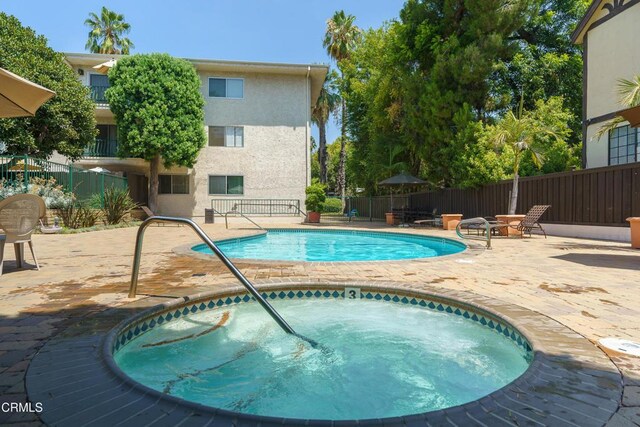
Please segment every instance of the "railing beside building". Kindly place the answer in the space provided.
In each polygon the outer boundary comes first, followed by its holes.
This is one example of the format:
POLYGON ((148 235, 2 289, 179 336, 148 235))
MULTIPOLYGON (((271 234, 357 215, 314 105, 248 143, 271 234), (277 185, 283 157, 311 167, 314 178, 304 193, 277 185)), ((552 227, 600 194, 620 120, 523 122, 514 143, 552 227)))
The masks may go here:
POLYGON ((92 100, 97 103, 102 104, 107 104, 108 102, 105 95, 105 91, 110 87, 108 86, 97 86, 93 85, 88 87, 90 87, 90 95, 92 100))
POLYGON ((17 192, 28 192, 32 183, 32 178, 36 177, 44 179, 55 179, 56 184, 62 186, 64 190, 75 193, 77 200, 85 200, 96 194, 103 195, 105 188, 115 188, 128 189, 127 178, 105 173, 98 173, 70 165, 56 163, 41 159, 28 156, 0 156, 0 187, 11 187, 17 192))
POLYGON ((233 211, 246 215, 273 216, 295 216, 299 215, 301 211, 300 206, 300 200, 296 199, 211 199, 211 209, 223 215, 228 212, 233 211))
POLYGON ((85 157, 117 157, 117 139, 103 139, 97 138, 94 143, 85 148, 83 155, 85 157))

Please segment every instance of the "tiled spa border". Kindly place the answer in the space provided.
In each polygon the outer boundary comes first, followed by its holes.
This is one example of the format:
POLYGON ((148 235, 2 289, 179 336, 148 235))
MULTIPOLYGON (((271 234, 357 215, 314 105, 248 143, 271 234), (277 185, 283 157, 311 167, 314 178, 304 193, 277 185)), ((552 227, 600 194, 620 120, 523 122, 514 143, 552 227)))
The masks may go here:
MULTIPOLYGON (((360 293, 359 300, 374 300, 422 307, 429 310, 456 315, 477 323, 507 337, 528 353, 531 359, 532 348, 530 344, 515 327, 499 317, 484 310, 472 307, 461 302, 432 296, 422 293, 392 290, 363 289, 360 293)), ((255 301, 247 292, 234 295, 212 296, 192 299, 177 306, 166 307, 165 310, 147 315, 143 314, 119 330, 111 343, 111 350, 114 355, 132 341, 155 328, 184 317, 223 307, 255 301)), ((345 299, 345 288, 316 288, 308 289, 291 289, 273 290, 261 293, 266 300, 288 299, 345 299)))
MULTIPOLYGON (((459 406, 418 415, 381 420, 360 420, 357 425, 395 425, 399 426, 428 425, 560 425, 603 426, 619 406, 621 391, 620 375, 609 359, 587 340, 551 319, 523 308, 470 293, 439 289, 427 294, 432 301, 459 301, 472 312, 492 316, 516 327, 533 348, 534 358, 528 371, 509 385, 479 400, 459 406)), ((98 425, 159 425, 208 426, 343 425, 356 425, 352 422, 302 421, 241 415, 196 404, 159 393, 131 380, 118 370, 110 356, 114 342, 106 343, 104 334, 90 335, 85 334, 67 338, 61 336, 50 341, 33 360, 27 373, 27 392, 32 402, 42 402, 45 409, 39 416, 49 425, 71 426, 87 424, 98 425)), ((281 280, 260 284, 260 291, 266 293, 287 289, 342 289, 346 286, 361 287, 365 293, 370 291, 365 283, 348 282, 332 284, 281 280)), ((158 306, 135 317, 139 320, 186 302, 211 298, 212 293, 206 293, 158 306)), ((377 292, 407 296, 425 293, 392 283, 384 283, 373 287, 377 292)), ((229 287, 219 297, 243 294, 243 288, 229 287)), ((114 339, 117 331, 129 324, 131 319, 109 334, 114 339)))

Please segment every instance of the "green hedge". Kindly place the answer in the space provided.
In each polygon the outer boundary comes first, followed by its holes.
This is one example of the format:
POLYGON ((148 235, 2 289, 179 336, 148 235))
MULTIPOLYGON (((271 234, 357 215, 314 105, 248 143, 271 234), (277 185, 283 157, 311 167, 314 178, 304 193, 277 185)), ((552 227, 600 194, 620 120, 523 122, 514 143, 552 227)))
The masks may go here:
POLYGON ((342 211, 342 203, 340 199, 332 198, 328 198, 324 203, 322 209, 322 213, 341 213, 342 211))

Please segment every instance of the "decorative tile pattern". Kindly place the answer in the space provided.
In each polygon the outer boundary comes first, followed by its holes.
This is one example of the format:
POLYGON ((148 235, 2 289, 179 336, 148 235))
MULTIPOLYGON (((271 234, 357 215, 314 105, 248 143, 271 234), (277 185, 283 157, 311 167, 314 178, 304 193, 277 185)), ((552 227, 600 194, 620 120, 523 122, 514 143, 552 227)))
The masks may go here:
MULTIPOLYGON (((419 297, 361 289, 361 299, 365 299, 418 306, 435 311, 462 317, 475 322, 509 338, 528 353, 528 360, 532 357, 532 347, 525 337, 520 334, 516 328, 495 316, 456 305, 453 301, 440 301, 435 298, 431 300, 426 297, 419 297)), ((128 325, 119 333, 112 349, 114 354, 131 341, 154 328, 182 317, 224 306, 230 306, 255 300, 250 294, 239 294, 190 302, 179 308, 172 308, 160 313, 153 314, 149 317, 128 325)), ((344 290, 330 289, 297 289, 293 290, 277 290, 260 293, 266 300, 289 299, 333 299, 344 298, 344 290)))

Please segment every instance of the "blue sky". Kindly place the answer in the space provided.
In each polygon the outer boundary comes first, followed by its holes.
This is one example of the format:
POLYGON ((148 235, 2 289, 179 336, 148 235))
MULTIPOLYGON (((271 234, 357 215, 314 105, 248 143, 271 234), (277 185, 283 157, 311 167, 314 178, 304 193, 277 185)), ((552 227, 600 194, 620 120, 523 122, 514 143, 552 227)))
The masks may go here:
MULTIPOLYGON (((133 29, 129 35, 135 46, 134 53, 165 52, 178 57, 300 63, 330 63, 322 44, 326 21, 335 11, 341 9, 356 16, 356 24, 364 29, 378 27, 384 22, 397 17, 405 0, 184 0, 180 1, 158 0, 115 0, 111 1, 77 0, 50 1, 0 0, 0 10, 17 17, 20 21, 48 39, 51 47, 62 52, 84 52, 88 29, 82 24, 90 12, 98 12, 103 5, 125 16, 133 29)), ((327 139, 331 142, 340 134, 337 125, 330 123, 327 139)), ((317 128, 312 132, 317 137, 317 128)))

